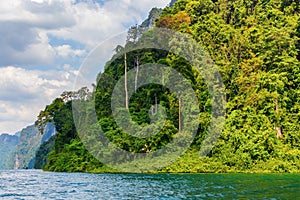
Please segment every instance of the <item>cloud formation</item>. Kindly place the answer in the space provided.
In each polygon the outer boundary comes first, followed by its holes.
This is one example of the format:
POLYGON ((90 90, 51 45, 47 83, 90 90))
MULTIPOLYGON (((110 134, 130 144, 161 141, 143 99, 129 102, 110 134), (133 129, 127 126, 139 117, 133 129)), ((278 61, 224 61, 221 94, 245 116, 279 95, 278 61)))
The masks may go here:
MULTIPOLYGON (((14 0, 9 2, 5 1, 0 1, 0 44, 2 48, 0 50, 0 66, 17 65, 17 66, 40 65, 47 65, 48 67, 54 64, 56 56, 61 56, 66 59, 65 54, 56 54, 57 47, 52 45, 49 36, 53 36, 59 39, 73 41, 73 43, 81 43, 85 50, 90 50, 100 42, 113 35, 117 34, 126 30, 128 26, 140 23, 146 16, 148 11, 155 6, 161 7, 167 5, 169 0, 111 0, 103 1, 101 5, 95 1, 55 0, 14 0)), ((81 51, 84 49, 74 49, 74 51, 81 51)), ((61 44, 68 45, 73 48, 71 44, 61 44)))
POLYGON ((127 30, 129 26, 138 24, 144 20, 152 7, 163 7, 167 5, 170 0, 13 0, 9 1, 0 1, 0 110, 0 133, 6 132, 13 133, 34 122, 39 112, 56 97, 64 91, 71 90, 80 65, 85 56, 102 41, 114 35, 118 34, 127 30))
POLYGON ((0 93, 0 132, 8 132, 13 133, 20 128, 24 127, 26 125, 33 123, 40 110, 43 108, 59 95, 58 92, 72 89, 73 79, 77 75, 77 71, 70 68, 68 70, 60 71, 51 71, 29 70, 10 66, 0 68, 0 86, 1 84, 0 93), (14 124, 13 127, 9 125, 14 124))

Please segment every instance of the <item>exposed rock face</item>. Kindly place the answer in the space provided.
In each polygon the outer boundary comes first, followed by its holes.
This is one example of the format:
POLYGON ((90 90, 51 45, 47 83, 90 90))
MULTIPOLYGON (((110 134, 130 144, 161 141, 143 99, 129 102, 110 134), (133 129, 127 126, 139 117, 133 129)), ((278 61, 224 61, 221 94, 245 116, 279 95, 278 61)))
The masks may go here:
POLYGON ((48 123, 45 128, 44 130, 44 134, 42 136, 35 125, 32 125, 25 128, 21 131, 19 141, 16 149, 15 156, 14 169, 30 169, 34 168, 35 159, 37 150, 39 149, 40 145, 49 140, 49 138, 50 138, 56 134, 55 126, 51 123, 48 123))
POLYGON ((176 0, 171 0, 170 4, 168 5, 171 7, 178 1, 176 0))
MULTIPOLYGON (((152 8, 152 9, 149 13, 148 18, 141 24, 141 28, 142 27, 146 29, 148 29, 154 26, 156 21, 159 19, 163 10, 164 9, 156 8, 152 8)), ((178 1, 176 0, 172 0, 169 4, 170 8, 171 7, 178 1)))
POLYGON ((20 167, 20 162, 18 156, 19 155, 15 155, 14 168, 15 169, 19 169, 20 167))
POLYGON ((33 168, 38 169, 43 169, 46 165, 48 161, 48 155, 51 150, 53 150, 55 142, 55 138, 56 132, 55 125, 51 123, 49 123, 46 127, 44 131, 44 134, 42 139, 42 143, 36 153, 34 162, 33 164, 33 168))
POLYGON ((32 125, 27 127, 22 130, 20 136, 16 151, 16 157, 14 169, 22 169, 30 167, 28 166, 33 157, 35 157, 35 153, 40 145, 41 143, 42 136, 38 130, 34 125, 32 125))
POLYGON ((11 169, 13 168, 14 164, 14 154, 17 147, 18 141, 18 136, 15 135, 3 134, 1 135, 0 136, 0 170, 11 169))
POLYGON ((42 138, 41 143, 47 142, 50 138, 56 134, 56 132, 55 125, 52 123, 48 123, 45 128, 44 131, 43 137, 42 138))
POLYGON ((153 8, 150 12, 148 18, 141 24, 141 28, 142 27, 146 29, 153 27, 156 21, 157 20, 158 20, 162 12, 162 9, 157 8, 153 8))

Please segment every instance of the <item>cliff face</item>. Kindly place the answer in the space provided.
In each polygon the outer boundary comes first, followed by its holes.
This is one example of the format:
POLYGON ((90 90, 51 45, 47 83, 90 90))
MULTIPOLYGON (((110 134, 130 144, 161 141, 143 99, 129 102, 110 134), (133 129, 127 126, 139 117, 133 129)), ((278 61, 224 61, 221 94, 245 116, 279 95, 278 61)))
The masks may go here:
POLYGON ((55 135, 56 133, 55 125, 52 123, 48 123, 45 128, 44 131, 43 138, 42 136, 41 142, 42 144, 48 141, 51 137, 55 135))
POLYGON ((18 136, 15 135, 3 134, 1 135, 0 136, 0 170, 11 169, 13 168, 14 164, 14 158, 15 154, 14 154, 17 147, 18 141, 18 136))
POLYGON ((141 27, 143 27, 147 29, 154 26, 154 25, 156 21, 157 20, 159 19, 162 12, 162 9, 157 8, 153 8, 150 12, 147 19, 141 24, 141 27))
POLYGON ((51 150, 53 150, 55 142, 55 138, 56 132, 55 125, 52 123, 48 123, 44 131, 44 134, 42 139, 42 143, 38 149, 35 156, 34 164, 33 168, 38 169, 43 169, 47 163, 48 161, 48 155, 51 150))
POLYGON ((19 141, 16 149, 15 156, 14 169, 25 169, 23 168, 33 169, 35 161, 36 153, 42 143, 49 141, 47 140, 57 133, 56 132, 54 125, 52 123, 48 123, 45 128, 45 131, 43 135, 39 132, 36 126, 32 125, 25 128, 21 131, 19 141))
MULTIPOLYGON (((156 21, 159 19, 162 13, 163 9, 159 8, 152 8, 151 11, 150 11, 147 19, 143 21, 143 24, 142 22, 141 27, 145 28, 146 29, 150 28, 154 26, 156 21)), ((174 7, 172 6, 178 1, 176 0, 172 0, 169 4, 170 7, 174 7)))
POLYGON ((172 6, 178 1, 176 0, 171 0, 170 5, 169 3, 170 7, 174 7, 172 6))
POLYGON ((40 146, 42 137, 37 128, 33 125, 27 127, 22 130, 20 136, 16 151, 15 164, 14 168, 17 169, 30 168, 29 163, 33 161, 31 160, 34 159, 36 150, 40 146))

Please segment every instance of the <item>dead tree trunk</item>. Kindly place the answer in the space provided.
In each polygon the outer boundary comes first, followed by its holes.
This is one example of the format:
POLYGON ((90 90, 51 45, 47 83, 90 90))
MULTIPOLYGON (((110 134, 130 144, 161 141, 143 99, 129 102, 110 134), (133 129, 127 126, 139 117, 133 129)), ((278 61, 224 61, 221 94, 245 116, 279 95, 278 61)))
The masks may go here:
POLYGON ((279 125, 279 118, 278 120, 279 114, 279 107, 278 98, 276 98, 275 101, 275 109, 276 113, 277 117, 276 115, 277 121, 276 119, 277 123, 276 121, 276 126, 275 128, 277 132, 277 136, 278 138, 282 138, 283 137, 281 127, 279 125))
POLYGON ((125 70, 124 68, 125 72, 124 82, 125 96, 125 108, 128 109, 129 107, 128 99, 128 95, 127 80, 127 56, 125 51, 124 56, 124 66, 125 70))

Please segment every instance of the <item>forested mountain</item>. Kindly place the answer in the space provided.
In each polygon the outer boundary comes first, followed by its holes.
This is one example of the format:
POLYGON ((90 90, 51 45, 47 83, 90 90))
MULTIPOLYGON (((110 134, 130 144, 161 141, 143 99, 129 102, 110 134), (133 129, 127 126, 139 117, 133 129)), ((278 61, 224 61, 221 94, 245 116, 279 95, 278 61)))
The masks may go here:
POLYGON ((14 168, 16 169, 33 168, 34 159, 35 153, 41 142, 42 135, 40 133, 34 125, 32 125, 27 127, 22 130, 20 136, 16 151, 15 158, 15 163, 14 168))
POLYGON ((34 124, 25 128, 21 130, 15 153, 14 158, 14 168, 17 169, 33 169, 34 167, 35 162, 36 158, 36 153, 40 146, 41 145, 48 142, 49 141, 51 137, 55 136, 56 132, 55 127, 52 123, 45 124, 43 135, 34 124))
POLYGON ((1 154, 0 163, 0 170, 7 169, 13 169, 14 165, 14 158, 15 152, 18 142, 18 136, 15 135, 3 134, 1 135, 0 136, 0 156, 1 154))
POLYGON ((34 168, 34 164, 36 159, 36 152, 39 148, 41 144, 49 143, 49 142, 54 140, 50 138, 55 137, 56 131, 55 127, 53 123, 47 123, 44 128, 43 136, 34 124, 25 128, 18 132, 14 135, 4 134, 0 135, 0 169, 25 169, 29 168, 30 169, 34 168))
MULTIPOLYGON (((157 27, 168 28, 188 35, 197 41, 208 53, 220 72, 226 89, 226 121, 221 135, 211 152, 205 157, 199 157, 199 150, 208 129, 211 112, 211 104, 207 86, 203 79, 189 62, 176 54, 161 50, 149 49, 127 52, 125 50, 137 44, 147 37, 151 37, 137 26, 133 27, 129 30, 127 44, 123 47, 116 48, 116 55, 107 64, 104 72, 98 75, 97 84, 93 95, 85 88, 76 92, 63 93, 61 97, 56 99, 41 112, 36 123, 39 127, 52 120, 58 133, 44 169, 55 171, 111 171, 98 161, 86 150, 77 133, 74 123, 72 111, 72 101, 86 102, 89 106, 89 99, 96 99, 95 105, 97 118, 107 137, 121 148, 130 152, 139 153, 149 153, 157 150, 165 146, 174 138, 174 134, 181 131, 181 122, 196 123, 192 120, 182 119, 180 115, 181 99, 176 97, 169 89, 156 84, 151 84, 146 87, 138 88, 123 109, 129 110, 133 121, 142 126, 149 125, 154 115, 159 111, 155 105, 164 105, 167 118, 164 126, 158 134, 144 139, 138 139, 125 133, 122 129, 118 127, 112 115, 111 98, 114 86, 121 77, 131 69, 137 69, 140 65, 148 63, 157 63, 166 65, 178 71, 189 80, 199 99, 200 118, 198 131, 190 148, 183 156, 174 163, 162 169, 156 169, 162 172, 274 172, 300 172, 300 166, 300 38, 299 0, 257 0, 253 1, 243 0, 180 0, 171 7, 165 8, 156 23, 157 27)), ((87 132, 93 130, 97 126, 83 118, 79 121, 86 124, 87 132)), ((172 78, 165 75, 162 80, 171 82, 172 78)), ((90 137, 91 141, 97 139, 90 137)))

